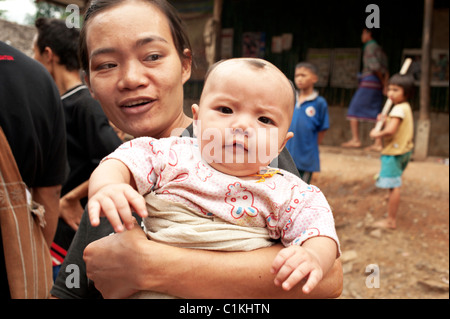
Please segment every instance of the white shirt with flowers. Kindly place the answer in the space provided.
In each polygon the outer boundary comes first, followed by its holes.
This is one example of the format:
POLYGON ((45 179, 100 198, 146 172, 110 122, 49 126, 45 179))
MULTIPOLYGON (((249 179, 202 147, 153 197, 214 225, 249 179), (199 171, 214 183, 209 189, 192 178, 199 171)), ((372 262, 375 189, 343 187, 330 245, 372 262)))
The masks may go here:
POLYGON ((283 170, 273 176, 263 178, 257 177, 241 178, 221 173, 202 160, 196 139, 185 137, 173 137, 162 139, 143 137, 125 143, 103 160, 116 159, 122 161, 130 170, 136 182, 138 192, 144 196, 151 192, 165 199, 181 203, 196 211, 200 215, 206 217, 216 216, 227 222, 237 225, 267 228, 271 238, 280 239, 285 246, 293 244, 300 245, 308 239, 317 236, 325 236, 334 240, 339 248, 339 243, 330 206, 323 194, 317 187, 307 184, 295 175, 283 170))

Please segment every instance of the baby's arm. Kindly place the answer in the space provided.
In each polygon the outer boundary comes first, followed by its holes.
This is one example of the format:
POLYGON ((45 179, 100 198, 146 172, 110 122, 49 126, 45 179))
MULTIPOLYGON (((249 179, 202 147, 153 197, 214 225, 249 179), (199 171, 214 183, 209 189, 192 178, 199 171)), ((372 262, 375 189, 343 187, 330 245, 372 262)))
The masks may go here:
POLYGON ((127 229, 131 229, 134 225, 134 219, 132 216, 130 206, 133 207, 137 214, 143 217, 147 216, 146 204, 144 198, 135 189, 134 180, 128 168, 121 161, 113 159, 108 159, 100 164, 94 171, 91 176, 89 182, 89 196, 88 209, 91 223, 94 227, 100 225, 99 216, 106 216, 116 232, 120 232, 124 230, 121 220, 121 218, 127 229))
POLYGON ((288 291, 304 278, 308 277, 302 291, 306 294, 310 293, 322 279, 324 277, 335 261, 337 253, 337 245, 333 239, 326 237, 313 237, 304 242, 302 246, 292 245, 281 250, 273 261, 271 272, 277 274, 274 281, 277 286, 281 285, 283 289, 288 291))

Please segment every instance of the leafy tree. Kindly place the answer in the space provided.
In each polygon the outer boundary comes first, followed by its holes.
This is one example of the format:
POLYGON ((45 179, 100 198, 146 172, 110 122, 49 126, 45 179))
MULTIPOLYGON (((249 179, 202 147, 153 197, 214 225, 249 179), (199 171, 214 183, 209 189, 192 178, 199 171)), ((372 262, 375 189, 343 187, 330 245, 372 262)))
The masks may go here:
MULTIPOLYGON (((6 15, 5 16, 6 10, 1 10, 0 8, 0 19, 5 19, 6 15)), ((0 0, 0 2, 4 1, 5 0, 0 0)))
POLYGON ((62 18, 66 15, 64 7, 52 4, 45 2, 38 2, 40 3, 35 3, 36 7, 36 14, 34 15, 27 15, 26 20, 26 24, 28 24, 33 25, 35 20, 41 17, 54 18, 62 18))

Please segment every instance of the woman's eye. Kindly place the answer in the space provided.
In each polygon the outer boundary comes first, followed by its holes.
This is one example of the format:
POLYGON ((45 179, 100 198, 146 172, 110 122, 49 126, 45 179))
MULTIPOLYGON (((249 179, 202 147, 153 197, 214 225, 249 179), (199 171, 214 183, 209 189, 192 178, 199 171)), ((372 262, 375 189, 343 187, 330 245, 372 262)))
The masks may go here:
POLYGON ((266 124, 273 124, 273 121, 270 119, 266 117, 260 117, 258 120, 263 123, 266 124))
POLYGON ((157 54, 152 54, 148 56, 147 55, 146 61, 156 61, 160 59, 161 57, 161 55, 157 54))
POLYGON ((103 63, 105 64, 101 64, 95 69, 98 70, 104 70, 113 68, 117 65, 113 63, 103 63))
POLYGON ((224 114, 232 114, 233 112, 231 108, 227 107, 221 107, 219 108, 219 112, 220 112, 224 114))

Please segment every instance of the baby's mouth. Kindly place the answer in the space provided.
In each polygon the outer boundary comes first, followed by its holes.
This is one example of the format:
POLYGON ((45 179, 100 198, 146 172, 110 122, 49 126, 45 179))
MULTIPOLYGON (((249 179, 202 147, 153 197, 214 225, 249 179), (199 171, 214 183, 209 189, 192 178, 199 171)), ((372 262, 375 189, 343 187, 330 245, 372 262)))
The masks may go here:
POLYGON ((234 149, 240 149, 245 151, 249 151, 248 150, 246 143, 242 141, 233 141, 233 143, 230 143, 226 145, 226 147, 230 147, 234 149))

